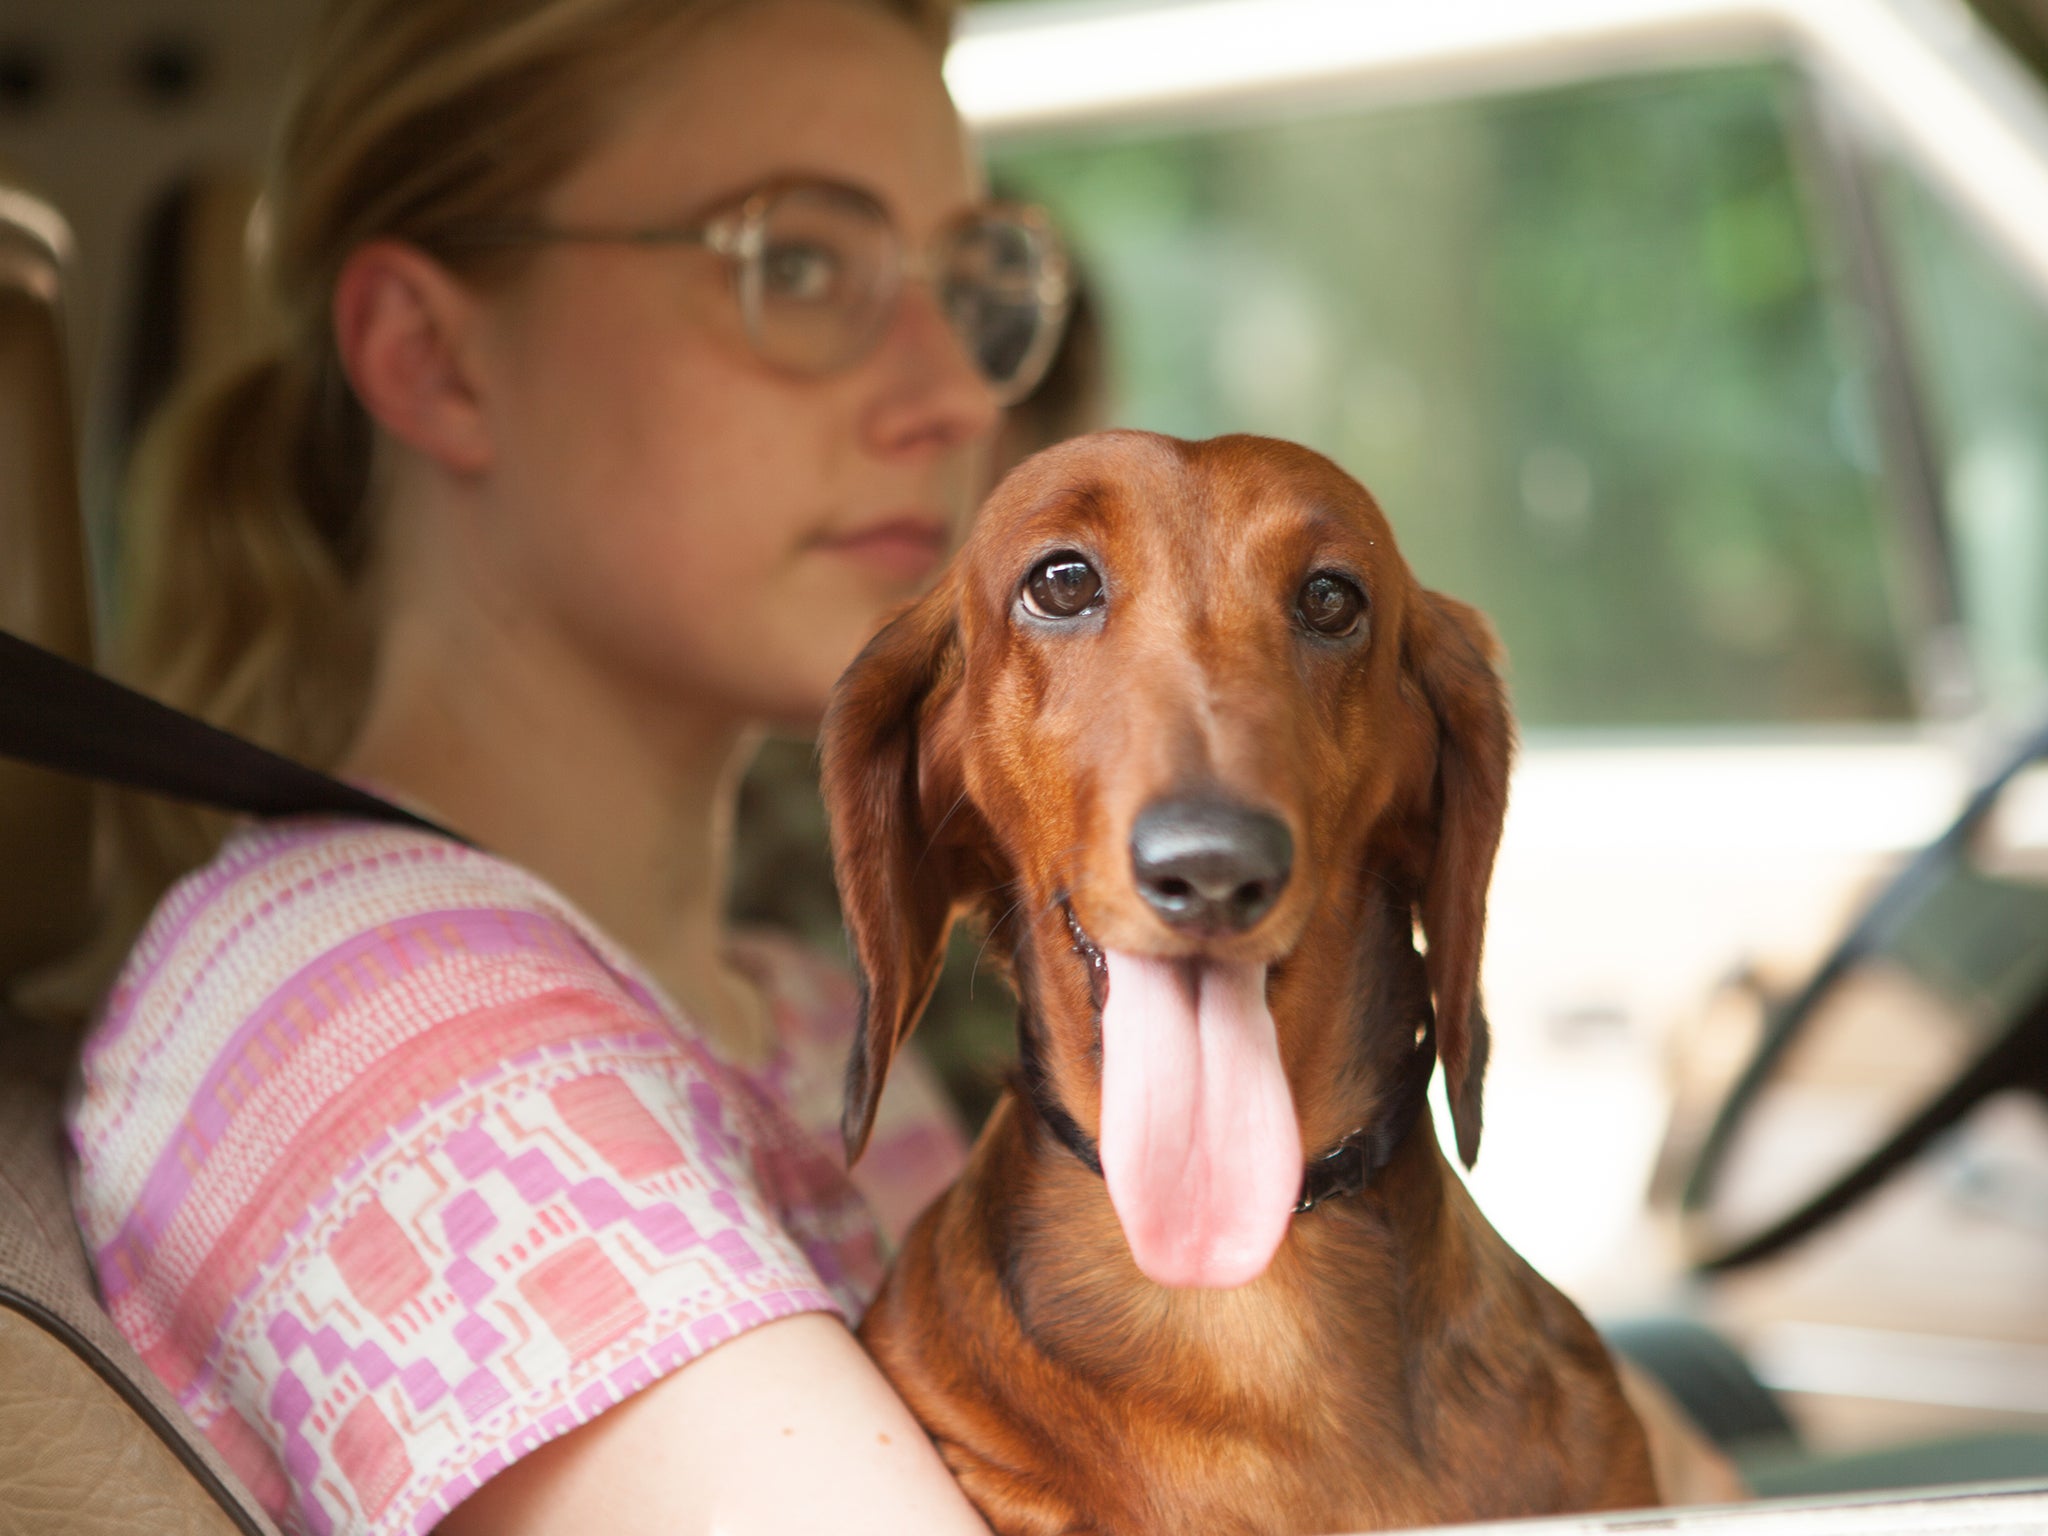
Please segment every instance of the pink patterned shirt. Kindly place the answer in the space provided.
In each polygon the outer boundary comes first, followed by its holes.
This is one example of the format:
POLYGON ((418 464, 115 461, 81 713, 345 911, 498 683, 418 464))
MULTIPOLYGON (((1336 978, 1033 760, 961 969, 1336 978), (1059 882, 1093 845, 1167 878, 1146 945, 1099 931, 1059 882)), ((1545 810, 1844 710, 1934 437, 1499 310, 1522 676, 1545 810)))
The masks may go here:
POLYGON ((249 826, 164 899, 125 967, 83 1055, 83 1093, 71 1116, 78 1211, 112 1317, 236 1470, 289 1531, 420 1533, 509 1462, 749 1327, 803 1310, 858 1317, 882 1272, 881 1218, 893 1236, 959 1169, 963 1140, 916 1066, 894 1080, 855 1189, 836 1149, 840 1081, 855 1010, 850 981, 787 943, 753 938, 733 954, 771 996, 780 1042, 774 1061, 751 1071, 722 1060, 628 957, 546 884, 515 866, 428 834, 366 823, 320 820, 249 826))

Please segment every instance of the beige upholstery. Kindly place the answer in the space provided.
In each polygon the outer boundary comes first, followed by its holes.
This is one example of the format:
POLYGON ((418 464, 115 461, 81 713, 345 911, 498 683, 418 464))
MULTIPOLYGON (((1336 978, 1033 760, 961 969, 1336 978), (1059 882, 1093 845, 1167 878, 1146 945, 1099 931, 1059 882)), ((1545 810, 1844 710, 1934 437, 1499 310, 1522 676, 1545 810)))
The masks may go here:
MULTIPOLYGON (((7 990, 24 971, 77 942, 89 924, 89 795, 83 785, 0 761, 0 1532, 60 1532, 110 1536, 144 1532, 273 1534, 275 1529, 100 1308, 66 1192, 57 1091, 50 1081, 48 1036, 7 1010, 7 990)), ((65 358, 57 304, 66 236, 54 213, 0 181, 0 626, 80 659, 90 659, 90 630, 65 358)))
MULTIPOLYGON (((130 1533, 259 1533, 274 1536, 274 1528, 98 1306, 64 1190, 57 1095, 25 1078, 0 1075, 0 1530, 126 1536, 130 1533)), ((0 1031, 17 1025, 0 1014, 0 1031)))
POLYGON ((98 1531, 110 1536, 230 1536, 236 1529, 217 1503, 200 1493, 164 1444, 117 1395, 56 1338, 17 1313, 0 1311, 0 1447, 0 1476, 6 1530, 19 1533, 98 1531))
MULTIPOLYGON (((81 660, 90 659, 92 647, 66 363, 58 304, 60 271, 68 238, 61 220, 46 206, 0 181, 0 627, 81 660)), ((69 947, 83 935, 89 922, 88 851, 90 793, 80 783, 0 761, 0 896, 0 984, 69 947)))

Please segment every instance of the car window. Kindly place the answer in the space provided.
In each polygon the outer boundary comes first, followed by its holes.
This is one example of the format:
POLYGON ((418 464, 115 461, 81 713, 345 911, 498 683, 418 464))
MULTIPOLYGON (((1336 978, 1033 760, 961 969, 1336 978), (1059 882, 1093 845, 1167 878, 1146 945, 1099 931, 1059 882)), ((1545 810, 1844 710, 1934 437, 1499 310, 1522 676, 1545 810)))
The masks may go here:
POLYGON ((1044 130, 991 145, 998 183, 1051 205, 1070 233, 1106 319, 1115 420, 1189 436, 1243 429, 1296 438, 1327 452, 1376 489, 1423 580, 1482 605, 1503 632, 1520 718, 1534 727, 1897 720, 1914 711, 1891 589, 1885 494, 1854 337, 1798 178, 1791 73, 1761 65, 1627 79, 1528 94, 1359 111, 1325 101, 1218 121, 1044 130))
POLYGON ((1905 165, 1891 163, 1880 173, 1878 208, 1915 352, 1920 388, 1937 442, 1961 607, 1980 684, 1991 707, 2007 715, 2037 715, 2048 703, 2048 433, 2048 302, 2022 282, 1991 247, 1905 165))

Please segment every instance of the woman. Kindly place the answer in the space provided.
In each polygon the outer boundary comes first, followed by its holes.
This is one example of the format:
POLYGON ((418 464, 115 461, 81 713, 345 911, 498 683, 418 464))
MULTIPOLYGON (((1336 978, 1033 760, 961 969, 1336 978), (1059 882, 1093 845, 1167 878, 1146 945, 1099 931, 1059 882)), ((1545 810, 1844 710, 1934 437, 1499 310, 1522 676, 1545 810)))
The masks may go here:
MULTIPOLYGON (((880 1276, 879 1212, 896 1226, 951 1176, 961 1147, 927 1081, 906 1076, 861 1201, 828 1146, 853 1005, 845 979, 773 944, 728 936, 721 917, 733 786, 764 726, 814 723, 835 677, 888 612, 934 573, 963 514, 1001 403, 1026 384, 1059 326, 1058 258, 1031 220, 986 210, 940 77, 942 0, 336 0, 318 30, 287 116, 266 207, 279 348, 187 404, 151 450, 155 508, 139 538, 130 651, 156 691, 415 805, 477 845, 338 820, 242 828, 158 905, 87 1046, 73 1124, 80 1214, 113 1315, 266 1505, 305 1531, 976 1530, 983 1527, 846 1327, 880 1276)), ((191 865, 202 834, 158 823, 159 866, 191 865)))

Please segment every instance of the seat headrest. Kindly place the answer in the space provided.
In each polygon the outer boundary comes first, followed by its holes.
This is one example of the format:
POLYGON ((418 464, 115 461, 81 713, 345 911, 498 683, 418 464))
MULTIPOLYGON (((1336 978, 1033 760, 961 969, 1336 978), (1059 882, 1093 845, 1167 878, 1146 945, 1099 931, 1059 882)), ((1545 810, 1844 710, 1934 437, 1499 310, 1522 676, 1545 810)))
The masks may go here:
MULTIPOLYGON (((84 662, 93 659, 89 585, 79 501, 70 380, 60 306, 70 237, 62 218, 45 201, 0 180, 0 627, 84 662)), ((90 926, 90 791, 79 782, 0 760, 0 985, 78 943, 90 926)))

